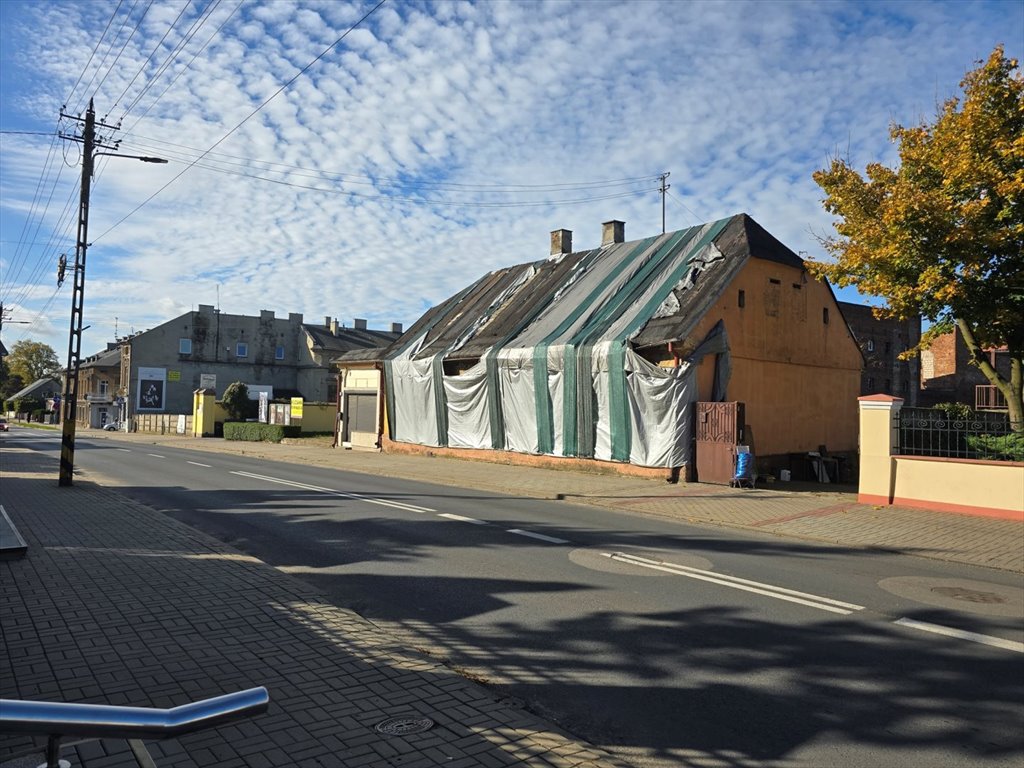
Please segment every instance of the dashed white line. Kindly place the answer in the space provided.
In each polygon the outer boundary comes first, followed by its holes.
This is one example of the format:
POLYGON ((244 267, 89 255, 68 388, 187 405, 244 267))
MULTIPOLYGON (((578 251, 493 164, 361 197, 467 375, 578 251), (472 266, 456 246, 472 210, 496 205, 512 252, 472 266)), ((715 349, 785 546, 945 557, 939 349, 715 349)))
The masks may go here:
POLYGON ((479 525, 487 525, 488 522, 472 518, 449 513, 439 513, 438 516, 444 518, 456 521, 469 523, 479 525))
POLYGON ((208 468, 211 468, 212 465, 196 462, 190 461, 185 462, 192 465, 208 468))
POLYGON ((152 453, 148 453, 145 455, 149 456, 162 459, 166 458, 165 456, 157 454, 152 453))
POLYGON ((507 532, 514 534, 528 537, 554 544, 568 544, 570 541, 530 531, 519 529, 508 529, 507 532))
POLYGON ((992 636, 957 629, 906 618, 901 618, 894 621, 895 624, 949 637, 970 641, 1020 653, 1024 653, 1024 643, 1004 639, 992 636))
POLYGON ((306 484, 279 478, 240 471, 232 471, 231 474, 265 481, 336 496, 346 498, 417 513, 424 513, 437 512, 433 509, 394 501, 373 498, 358 494, 338 491, 333 489, 306 484))
POLYGON ((847 603, 829 598, 731 576, 660 561, 651 560, 637 556, 620 553, 602 553, 607 557, 617 561, 687 577, 807 606, 830 612, 847 615, 859 610, 863 610, 863 606, 847 603))

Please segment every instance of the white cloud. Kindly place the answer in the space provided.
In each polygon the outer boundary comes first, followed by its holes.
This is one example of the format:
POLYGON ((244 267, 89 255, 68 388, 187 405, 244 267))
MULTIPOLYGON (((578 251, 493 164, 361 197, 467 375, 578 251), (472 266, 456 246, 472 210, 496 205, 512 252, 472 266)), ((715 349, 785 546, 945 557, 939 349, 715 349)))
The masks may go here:
MULTIPOLYGON (((227 311, 253 314, 260 309, 404 324, 490 269, 545 256, 549 229, 573 228, 577 248, 596 244, 603 219, 626 219, 628 238, 660 232, 662 203, 651 180, 644 195, 570 205, 492 208, 424 203, 414 200, 502 202, 601 197, 624 187, 546 194, 529 185, 654 176, 671 170, 670 228, 711 219, 745 210, 795 250, 819 252, 812 233, 830 225, 810 174, 838 150, 861 165, 872 160, 893 161, 887 126, 930 116, 976 59, 984 57, 1024 15, 1020 7, 1006 3, 866 5, 855 3, 389 3, 144 208, 110 228, 235 127, 373 6, 364 3, 281 1, 243 4, 186 70, 184 66, 235 7, 218 8, 124 122, 122 152, 171 158, 165 167, 111 158, 97 182, 91 214, 86 348, 99 348, 119 329, 151 327, 200 303, 220 302, 227 311), (135 120, 179 73, 175 83, 136 127, 135 120), (227 174, 227 170, 271 177, 276 183, 227 174)), ((4 71, 3 129, 52 130, 61 102, 86 70, 71 102, 78 109, 93 95, 100 112, 110 109, 180 11, 183 3, 158 0, 101 87, 84 88, 103 59, 108 68, 139 17, 118 12, 109 40, 84 70, 116 2, 56 2, 5 11, 4 47, 18 60, 17 79, 4 71)), ((52 296, 53 247, 19 252, 25 268, 17 270, 15 248, 46 157, 47 139, 2 137, 0 282, 3 299, 27 313, 39 312, 52 296)), ((66 348, 67 286, 29 335, 66 348)), ((123 110, 197 16, 191 7, 121 102, 123 110)), ((66 169, 41 228, 48 239, 67 200, 75 200, 75 169, 66 169)), ((73 241, 72 215, 59 232, 73 241)))

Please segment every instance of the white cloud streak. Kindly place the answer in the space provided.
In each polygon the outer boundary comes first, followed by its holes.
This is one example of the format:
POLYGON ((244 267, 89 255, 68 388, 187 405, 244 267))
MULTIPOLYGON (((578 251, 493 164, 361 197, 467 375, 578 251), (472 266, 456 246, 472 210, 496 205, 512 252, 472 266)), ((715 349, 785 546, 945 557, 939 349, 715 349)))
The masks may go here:
MULTIPOLYGON (((830 227, 810 174, 839 152, 858 164, 894 161, 887 126, 931 117, 967 70, 1024 21, 1019 2, 913 3, 568 2, 428 3, 391 1, 175 183, 120 224, 115 224, 238 124, 373 6, 348 2, 222 2, 156 82, 151 79, 202 11, 192 4, 158 47, 185 3, 157 0, 133 35, 139 16, 119 11, 89 67, 90 56, 117 3, 58 2, 3 5, 4 103, 0 121, 4 130, 53 130, 59 108, 84 70, 68 108, 82 109, 92 96, 101 115, 126 88, 112 122, 148 83, 152 87, 124 119, 122 153, 162 155, 173 162, 163 167, 110 158, 96 181, 91 210, 85 351, 98 349, 118 331, 147 328, 218 296, 225 312, 254 314, 261 309, 304 313, 307 319, 368 317, 373 325, 414 321, 421 312, 493 268, 545 256, 550 229, 573 228, 577 247, 596 245, 602 220, 626 219, 628 238, 660 232, 661 207, 655 175, 671 170, 670 228, 692 224, 745 210, 796 251, 821 252, 812 234, 830 227), (562 206, 557 199, 593 198, 638 186, 558 192, 497 188, 648 177, 644 195, 562 206), (422 201, 543 202, 538 207, 486 207, 422 201), (274 183, 199 167, 212 165, 286 183, 274 183), (188 64, 222 22, 222 31, 188 64)), ((0 290, 7 309, 34 318, 54 294, 53 263, 70 236, 54 247, 22 246, 23 269, 14 257, 50 140, 4 135, 0 151, 0 290)), ((65 350, 70 281, 28 335, 65 350)), ((76 200, 76 170, 65 168, 40 229, 48 240, 66 201, 76 200)))

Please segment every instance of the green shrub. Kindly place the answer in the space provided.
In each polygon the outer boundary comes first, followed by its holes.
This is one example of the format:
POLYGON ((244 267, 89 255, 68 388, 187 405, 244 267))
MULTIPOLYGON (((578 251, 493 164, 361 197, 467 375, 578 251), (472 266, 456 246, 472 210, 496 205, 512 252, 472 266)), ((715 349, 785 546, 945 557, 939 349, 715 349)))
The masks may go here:
POLYGON ((248 418, 254 418, 258 410, 258 402, 249 398, 247 385, 241 382, 234 382, 225 389, 221 402, 231 420, 242 421, 248 418))
POLYGON ((1004 435, 969 435, 966 439, 968 447, 981 458, 1008 461, 1024 461, 1024 433, 1012 433, 1004 435))
POLYGON ((298 437, 301 433, 301 427, 297 425, 274 425, 255 422, 225 422, 223 427, 224 439, 229 440, 258 442, 263 441, 279 443, 284 437, 298 437))
POLYGON ((968 405, 963 403, 951 402, 943 402, 935 405, 933 409, 943 412, 948 420, 955 421, 968 421, 974 417, 974 410, 968 405))

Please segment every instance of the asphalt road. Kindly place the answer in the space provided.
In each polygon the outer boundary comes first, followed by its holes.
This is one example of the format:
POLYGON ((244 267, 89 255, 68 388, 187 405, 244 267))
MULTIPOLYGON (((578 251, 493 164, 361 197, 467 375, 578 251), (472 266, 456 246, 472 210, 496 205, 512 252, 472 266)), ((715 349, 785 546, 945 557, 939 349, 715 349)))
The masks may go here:
MULTIPOLYGON (((318 586, 338 604, 350 607, 481 681, 493 684, 569 730, 641 766, 1016 766, 1024 763, 1024 591, 1019 575, 903 556, 800 542, 600 509, 176 448, 80 438, 75 463, 85 474, 318 586)), ((38 448, 57 451, 60 435, 33 433, 38 448)))

